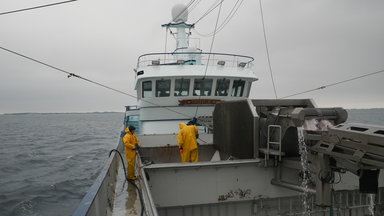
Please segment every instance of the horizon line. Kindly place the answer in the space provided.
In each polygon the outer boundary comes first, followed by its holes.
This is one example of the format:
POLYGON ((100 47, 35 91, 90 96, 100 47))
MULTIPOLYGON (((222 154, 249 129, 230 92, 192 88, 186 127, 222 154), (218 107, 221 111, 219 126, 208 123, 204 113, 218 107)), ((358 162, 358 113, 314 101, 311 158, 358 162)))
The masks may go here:
POLYGON ((79 112, 73 111, 75 112, 16 112, 4 113, 0 113, 0 115, 15 115, 32 114, 93 114, 100 113, 98 114, 115 113, 125 113, 122 111, 91 111, 85 112, 77 111, 79 112))
MULTIPOLYGON (((71 112, 16 112, 4 113, 0 113, 0 115, 14 115, 33 114, 94 114, 98 113, 100 114, 113 113, 124 113, 124 111, 83 111, 85 112, 79 111, 75 111, 71 112)), ((361 110, 378 109, 384 109, 384 107, 376 107, 374 108, 343 108, 346 110, 361 110)))

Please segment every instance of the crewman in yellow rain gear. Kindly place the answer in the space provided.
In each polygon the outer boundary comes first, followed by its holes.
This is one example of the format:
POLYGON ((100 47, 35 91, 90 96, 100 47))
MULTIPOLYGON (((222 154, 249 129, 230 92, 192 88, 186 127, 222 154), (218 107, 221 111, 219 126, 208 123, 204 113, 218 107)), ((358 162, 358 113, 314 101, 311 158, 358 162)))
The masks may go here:
POLYGON ((184 157, 185 153, 183 147, 183 138, 182 129, 187 126, 185 123, 179 123, 179 126, 180 130, 178 134, 178 142, 180 151, 181 161, 181 162, 185 162, 185 158, 184 157))
POLYGON ((125 129, 126 134, 123 138, 123 140, 125 148, 126 157, 128 165, 128 179, 132 180, 136 180, 137 178, 135 175, 135 166, 137 150, 140 148, 140 143, 135 133, 135 128, 134 126, 130 126, 125 129))
POLYGON ((197 140, 198 134, 198 129, 194 124, 190 124, 186 125, 185 123, 181 123, 179 124, 180 130, 178 134, 178 142, 180 150, 181 156, 181 162, 185 163, 186 162, 198 162, 198 148, 196 138, 197 140))

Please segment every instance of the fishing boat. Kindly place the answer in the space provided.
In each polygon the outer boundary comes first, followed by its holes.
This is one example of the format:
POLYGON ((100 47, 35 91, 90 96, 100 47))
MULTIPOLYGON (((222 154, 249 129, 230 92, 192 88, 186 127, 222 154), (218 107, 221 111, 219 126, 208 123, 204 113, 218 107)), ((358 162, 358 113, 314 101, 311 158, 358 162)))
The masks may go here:
POLYGON ((249 98, 251 85, 259 79, 252 70, 254 58, 236 54, 204 52, 190 42, 190 32, 194 25, 187 23, 187 8, 176 6, 172 9, 173 21, 161 26, 170 30, 176 41, 176 49, 169 53, 152 53, 140 55, 134 73, 138 101, 136 106, 127 106, 122 133, 116 150, 110 152, 110 156, 100 174, 79 205, 73 215, 154 215, 329 215, 384 215, 384 178, 380 170, 384 168, 384 127, 360 124, 345 124, 348 112, 340 107, 320 108, 310 99, 272 99, 258 100, 249 98), (199 163, 181 163, 177 138, 179 123, 188 121, 196 117, 199 131, 199 163), (137 181, 127 181, 123 158, 120 153, 124 151, 123 137, 125 128, 130 125, 135 126, 138 137, 142 146, 137 156, 136 171, 137 181))

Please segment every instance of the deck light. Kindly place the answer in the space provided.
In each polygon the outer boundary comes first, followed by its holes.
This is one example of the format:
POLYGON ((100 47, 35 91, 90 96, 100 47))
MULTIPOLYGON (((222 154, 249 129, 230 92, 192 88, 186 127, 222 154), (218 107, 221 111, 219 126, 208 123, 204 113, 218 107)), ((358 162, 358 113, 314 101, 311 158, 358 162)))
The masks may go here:
POLYGON ((243 62, 241 62, 237 65, 240 67, 245 67, 247 63, 243 62))
POLYGON ((225 65, 225 61, 224 61, 221 60, 216 63, 219 65, 224 66, 225 65))
POLYGON ((184 60, 177 60, 177 64, 180 65, 184 64, 184 60))
POLYGON ((160 64, 160 60, 152 60, 152 65, 159 65, 160 64))
POLYGON ((225 65, 225 61, 224 61, 221 60, 216 63, 219 65, 224 66, 225 65))

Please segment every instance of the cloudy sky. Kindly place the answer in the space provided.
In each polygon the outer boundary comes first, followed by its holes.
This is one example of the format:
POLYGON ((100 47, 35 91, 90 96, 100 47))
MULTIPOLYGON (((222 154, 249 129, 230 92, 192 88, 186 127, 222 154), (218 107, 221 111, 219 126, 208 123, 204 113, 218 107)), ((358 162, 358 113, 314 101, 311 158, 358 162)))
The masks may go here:
MULTIPOLYGON (((79 0, 71 3, 22 12, 0 15, 0 46, 117 89, 135 95, 133 70, 139 55, 151 52, 163 52, 165 48, 165 30, 160 26, 171 21, 171 7, 179 3, 188 4, 189 0, 180 1, 172 0, 142 0, 138 1, 120 0, 79 0)), ((384 70, 384 0, 325 0, 319 1, 309 0, 263 0, 262 5, 272 71, 278 97, 283 97, 378 71, 384 70)), ((31 112, 80 112, 103 111, 123 111, 125 105, 132 105, 136 103, 135 99, 75 78, 67 78, 66 74, 0 49, 0 113, 31 112)), ((216 36, 212 52, 225 52, 251 56, 255 58, 254 70, 259 79, 252 88, 251 98, 275 98, 267 58, 260 12, 259 0, 244 0, 230 22, 216 36)), ((313 98, 319 107, 340 106, 346 108, 384 108, 384 72, 294 97, 292 98, 313 98)), ((218 12, 218 8, 198 23, 192 37, 199 39, 202 50, 208 52, 212 37, 201 37, 197 34, 208 34, 213 31, 218 12)), ((0 13, 57 2, 50 0, 1 0, 0 5, 0 13)), ((190 13, 188 23, 195 23, 216 0, 202 0, 190 13)), ((219 25, 227 17, 237 0, 224 0, 220 16, 219 25)), ((172 51, 173 38, 168 36, 168 51, 172 51)))

